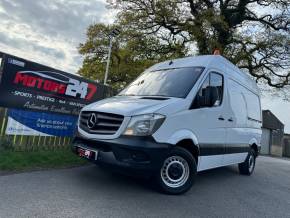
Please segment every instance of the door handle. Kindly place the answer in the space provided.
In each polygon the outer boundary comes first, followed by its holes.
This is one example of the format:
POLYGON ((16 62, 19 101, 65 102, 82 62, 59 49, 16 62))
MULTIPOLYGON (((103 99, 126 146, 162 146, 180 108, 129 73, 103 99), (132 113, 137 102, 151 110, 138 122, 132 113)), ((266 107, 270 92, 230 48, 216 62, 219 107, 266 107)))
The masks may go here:
POLYGON ((234 121, 232 117, 231 116, 228 120, 229 122, 233 122, 234 121))
POLYGON ((224 117, 221 116, 217 119, 223 121, 225 120, 224 117))

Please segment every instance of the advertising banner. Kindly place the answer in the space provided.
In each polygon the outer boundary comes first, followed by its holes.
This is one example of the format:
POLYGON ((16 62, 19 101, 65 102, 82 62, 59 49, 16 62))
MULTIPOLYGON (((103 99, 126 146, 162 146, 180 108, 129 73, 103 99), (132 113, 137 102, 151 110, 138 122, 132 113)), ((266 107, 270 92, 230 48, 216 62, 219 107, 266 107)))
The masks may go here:
POLYGON ((8 121, 6 129, 6 135, 15 135, 38 136, 54 136, 69 137, 73 136, 77 123, 77 117, 68 115, 62 115, 50 113, 37 112, 21 110, 17 109, 8 109, 8 121))
POLYGON ((4 54, 2 58, 2 77, 0 83, 0 106, 12 108, 17 108, 29 110, 58 113, 70 115, 78 115, 81 108, 90 103, 104 98, 106 93, 105 92, 108 88, 100 84, 92 82, 81 77, 60 71, 52 68, 19 58, 10 55, 4 54))

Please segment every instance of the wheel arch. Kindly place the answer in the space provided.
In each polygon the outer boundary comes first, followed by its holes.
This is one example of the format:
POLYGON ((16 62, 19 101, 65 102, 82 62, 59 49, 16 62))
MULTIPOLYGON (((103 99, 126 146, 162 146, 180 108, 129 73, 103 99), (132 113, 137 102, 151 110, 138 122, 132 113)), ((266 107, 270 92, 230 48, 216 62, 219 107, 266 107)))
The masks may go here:
POLYGON ((251 147, 255 152, 255 156, 257 157, 259 153, 259 150, 257 144, 253 143, 255 144, 250 145, 250 149, 251 147))
POLYGON ((175 146, 180 147, 185 149, 189 152, 191 153, 195 160, 198 167, 199 161, 199 155, 200 153, 199 146, 193 143, 192 139, 183 139, 177 143, 176 144, 175 146))
POLYGON ((174 146, 177 146, 182 147, 189 151, 194 157, 196 161, 197 166, 198 165, 199 159, 200 150, 198 141, 196 136, 191 130, 187 129, 181 129, 172 134, 168 139, 166 142, 174 146))
POLYGON ((253 148, 255 152, 255 155, 258 156, 259 152, 259 146, 258 142, 254 137, 249 143, 250 148, 253 148))
POLYGON ((187 129, 183 129, 176 131, 167 141, 167 143, 174 145, 175 145, 179 142, 183 140, 188 139, 192 140, 193 144, 197 146, 199 145, 198 140, 195 134, 191 131, 187 129))

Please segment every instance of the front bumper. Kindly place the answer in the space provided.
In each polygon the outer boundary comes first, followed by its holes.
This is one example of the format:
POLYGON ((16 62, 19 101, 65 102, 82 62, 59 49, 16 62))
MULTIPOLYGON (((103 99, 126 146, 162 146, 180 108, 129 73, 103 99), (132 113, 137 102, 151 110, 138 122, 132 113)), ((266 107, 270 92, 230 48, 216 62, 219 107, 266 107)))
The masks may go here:
POLYGON ((102 166, 109 167, 113 170, 117 171, 121 171, 125 173, 132 173, 130 172, 145 174, 151 174, 156 171, 160 169, 162 165, 164 160, 170 152, 172 146, 169 144, 158 143, 151 137, 147 137, 121 136, 120 138, 109 140, 94 140, 86 139, 81 137, 77 137, 73 140, 72 151, 77 154, 78 152, 78 146, 89 150, 98 151, 98 155, 97 160, 93 159, 92 161, 102 166))

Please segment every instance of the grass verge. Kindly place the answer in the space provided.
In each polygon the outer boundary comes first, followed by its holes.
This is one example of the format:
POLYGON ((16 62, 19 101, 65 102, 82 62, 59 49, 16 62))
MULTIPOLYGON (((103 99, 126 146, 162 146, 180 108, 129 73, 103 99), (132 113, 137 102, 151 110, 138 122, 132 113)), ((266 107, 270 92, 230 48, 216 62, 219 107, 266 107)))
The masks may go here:
POLYGON ((4 151, 0 151, 0 171, 19 171, 39 169, 56 168, 60 168, 76 166, 84 165, 88 163, 86 160, 82 159, 74 154, 68 149, 63 150, 49 151, 38 151, 26 152, 4 151))

